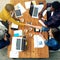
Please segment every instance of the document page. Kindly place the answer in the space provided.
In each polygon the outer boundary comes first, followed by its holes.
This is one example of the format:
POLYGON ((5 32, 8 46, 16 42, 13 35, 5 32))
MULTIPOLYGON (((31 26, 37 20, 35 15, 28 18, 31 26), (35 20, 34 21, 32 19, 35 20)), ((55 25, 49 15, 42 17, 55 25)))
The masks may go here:
POLYGON ((10 56, 8 57, 13 58, 19 58, 19 52, 17 51, 10 51, 10 56))
POLYGON ((42 39, 43 38, 38 35, 34 35, 34 48, 43 48, 45 45, 44 40, 42 39))

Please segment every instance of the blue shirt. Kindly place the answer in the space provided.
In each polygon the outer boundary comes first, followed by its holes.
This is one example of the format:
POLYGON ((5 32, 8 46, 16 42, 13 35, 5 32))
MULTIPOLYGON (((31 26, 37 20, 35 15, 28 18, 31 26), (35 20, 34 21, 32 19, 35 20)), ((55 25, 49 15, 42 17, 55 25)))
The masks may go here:
POLYGON ((45 41, 45 43, 47 46, 53 48, 51 49, 56 49, 56 50, 60 48, 60 44, 58 44, 58 42, 53 38, 50 39, 45 41))

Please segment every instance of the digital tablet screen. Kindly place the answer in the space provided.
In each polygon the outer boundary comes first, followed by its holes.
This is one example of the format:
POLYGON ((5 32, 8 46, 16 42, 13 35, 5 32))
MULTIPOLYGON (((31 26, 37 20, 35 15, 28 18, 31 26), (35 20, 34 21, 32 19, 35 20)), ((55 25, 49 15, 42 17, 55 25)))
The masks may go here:
POLYGON ((21 15, 21 11, 19 10, 15 10, 16 17, 20 17, 21 15))

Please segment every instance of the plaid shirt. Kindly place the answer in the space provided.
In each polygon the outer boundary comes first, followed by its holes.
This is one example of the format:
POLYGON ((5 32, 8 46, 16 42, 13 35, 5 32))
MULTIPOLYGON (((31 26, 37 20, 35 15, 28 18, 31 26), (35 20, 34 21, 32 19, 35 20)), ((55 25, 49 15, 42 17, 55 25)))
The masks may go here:
POLYGON ((47 25, 49 27, 54 28, 58 27, 60 24, 60 9, 59 11, 55 11, 53 14, 53 16, 50 16, 47 21, 44 22, 46 26, 47 25))

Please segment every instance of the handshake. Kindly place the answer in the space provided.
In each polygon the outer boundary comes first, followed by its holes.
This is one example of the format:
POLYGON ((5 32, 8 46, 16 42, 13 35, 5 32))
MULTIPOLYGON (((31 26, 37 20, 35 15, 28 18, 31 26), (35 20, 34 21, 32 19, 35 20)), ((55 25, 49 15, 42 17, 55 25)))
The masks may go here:
POLYGON ((42 26, 36 26, 28 24, 26 25, 33 28, 39 29, 43 31, 49 31, 49 28, 42 26))

